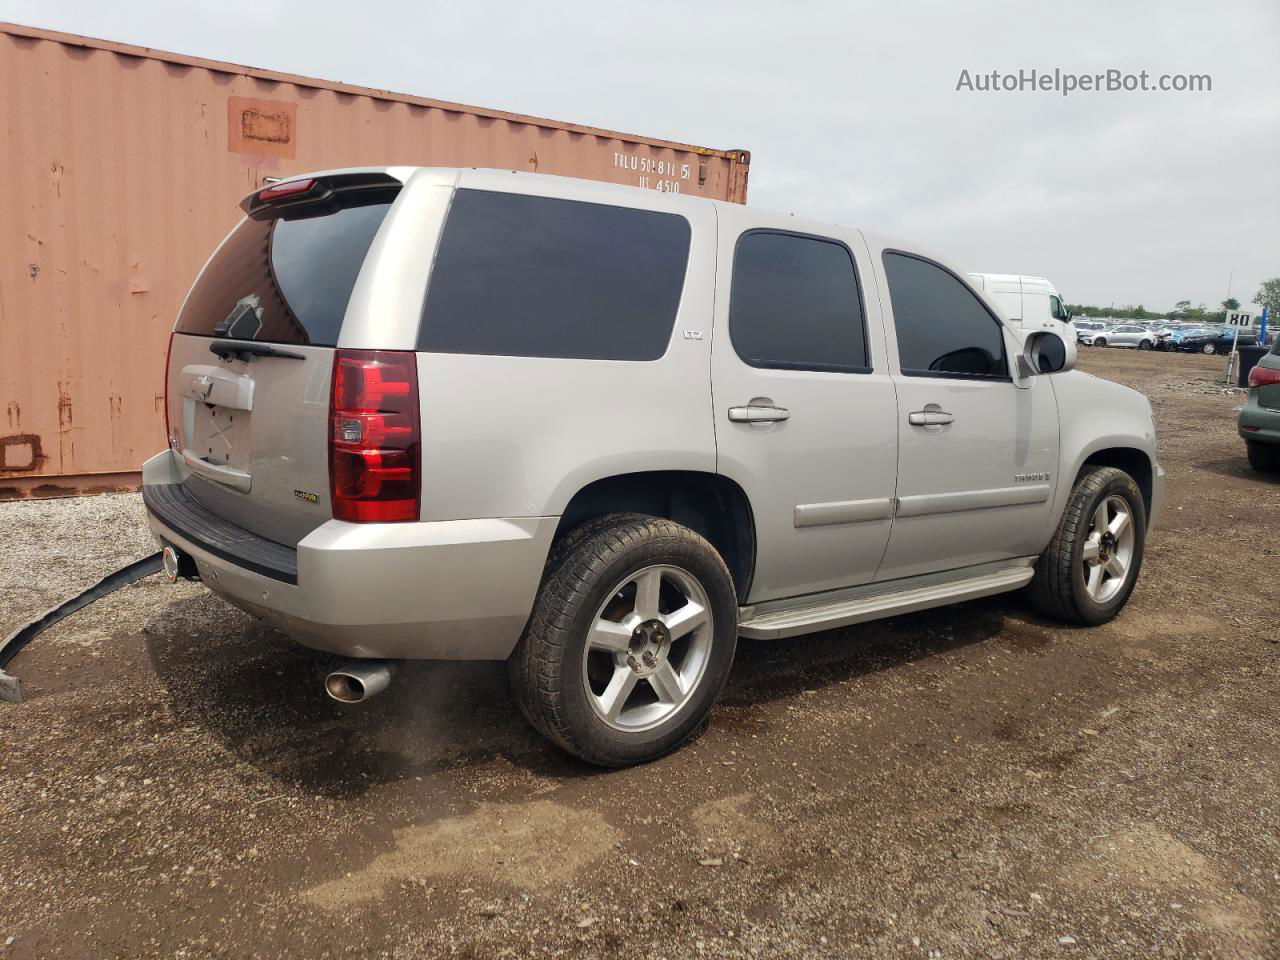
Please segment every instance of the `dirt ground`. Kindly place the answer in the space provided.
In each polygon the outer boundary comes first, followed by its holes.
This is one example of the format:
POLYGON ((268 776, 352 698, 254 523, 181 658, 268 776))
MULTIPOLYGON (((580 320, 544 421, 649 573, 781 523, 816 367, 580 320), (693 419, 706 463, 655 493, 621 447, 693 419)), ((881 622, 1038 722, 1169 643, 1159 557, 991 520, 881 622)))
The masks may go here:
MULTIPOLYGON (((1169 495, 1133 599, 1118 621, 1098 629, 1067 629, 1036 616, 1016 594, 787 642, 741 642, 731 681, 706 735, 646 768, 601 773, 563 756, 524 725, 507 691, 502 665, 409 665, 384 696, 353 710, 328 702, 318 681, 329 658, 292 644, 193 585, 167 586, 156 576, 101 601, 35 641, 13 664, 30 697, 22 706, 0 704, 0 958, 103 957, 951 957, 1280 957, 1280 482, 1249 471, 1234 423, 1243 395, 1220 388, 1221 358, 1085 349, 1082 368, 1144 390, 1154 401, 1169 495)), ((0 505, 0 633, 150 546, 136 495, 0 505)))

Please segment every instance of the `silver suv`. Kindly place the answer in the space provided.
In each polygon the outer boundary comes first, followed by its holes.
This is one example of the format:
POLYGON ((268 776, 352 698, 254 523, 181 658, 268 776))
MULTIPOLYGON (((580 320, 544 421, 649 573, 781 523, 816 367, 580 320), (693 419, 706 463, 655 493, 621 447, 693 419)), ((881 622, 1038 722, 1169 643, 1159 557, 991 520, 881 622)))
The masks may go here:
POLYGON ((205 265, 178 316, 167 361, 167 450, 144 464, 144 499, 171 578, 197 577, 216 593, 309 646, 349 658, 325 678, 331 696, 357 702, 385 688, 401 658, 507 660, 517 701, 533 726, 567 750, 598 765, 623 765, 658 757, 701 729, 730 669, 738 636, 779 639, 1026 587, 1036 608, 1072 623, 1099 624, 1117 615, 1133 589, 1162 486, 1150 405, 1139 393, 1071 370, 1077 348, 1052 331, 1021 332, 941 258, 875 234, 709 200, 555 177, 468 169, 380 168, 321 173, 270 186, 246 198, 242 220, 205 265))

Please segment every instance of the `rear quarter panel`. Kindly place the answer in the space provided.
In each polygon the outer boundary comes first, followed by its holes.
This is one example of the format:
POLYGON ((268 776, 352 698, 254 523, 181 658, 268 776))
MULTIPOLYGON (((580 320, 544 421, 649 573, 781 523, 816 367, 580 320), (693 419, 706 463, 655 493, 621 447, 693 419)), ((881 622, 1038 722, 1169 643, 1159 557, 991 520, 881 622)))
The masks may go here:
POLYGON ((616 474, 657 470, 716 471, 710 372, 711 321, 714 289, 716 224, 711 201, 673 197, 658 192, 481 171, 465 171, 459 187, 549 196, 677 213, 688 219, 691 228, 690 255, 681 300, 666 353, 656 361, 585 360, 427 353, 417 354, 422 412, 423 520, 559 515, 576 492, 593 481, 616 474), (685 338, 685 330, 702 332, 702 339, 685 338))

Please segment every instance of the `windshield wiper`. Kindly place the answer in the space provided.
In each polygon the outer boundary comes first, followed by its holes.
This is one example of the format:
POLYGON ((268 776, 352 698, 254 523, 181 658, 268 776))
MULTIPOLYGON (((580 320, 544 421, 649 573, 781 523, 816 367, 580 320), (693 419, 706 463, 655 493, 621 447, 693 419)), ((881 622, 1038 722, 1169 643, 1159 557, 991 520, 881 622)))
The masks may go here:
POLYGON ((225 359, 231 357, 247 361, 250 357, 255 356, 277 357, 291 359, 306 359, 303 354, 280 349, 269 344, 238 341, 215 340, 208 346, 211 352, 225 359))

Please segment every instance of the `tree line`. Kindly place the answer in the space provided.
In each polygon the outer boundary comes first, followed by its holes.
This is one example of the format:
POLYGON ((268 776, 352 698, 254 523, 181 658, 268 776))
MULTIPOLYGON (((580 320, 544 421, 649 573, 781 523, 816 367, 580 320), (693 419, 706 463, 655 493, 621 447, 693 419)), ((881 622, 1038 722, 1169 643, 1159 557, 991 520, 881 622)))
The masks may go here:
MULTIPOLYGON (((1236 298, 1229 298, 1221 302, 1220 309, 1209 309, 1202 303, 1194 307, 1189 300, 1178 301, 1173 310, 1165 312, 1147 310, 1143 305, 1100 306, 1084 304, 1066 304, 1067 308, 1073 316, 1128 318, 1139 320, 1162 320, 1212 324, 1224 324, 1227 311, 1239 310, 1240 304, 1236 298)), ((1280 309, 1280 276, 1264 281, 1253 301, 1269 309, 1269 315, 1275 323, 1280 309)))

